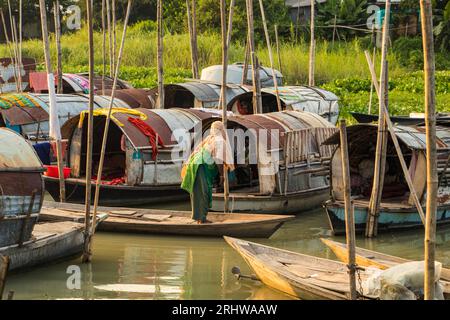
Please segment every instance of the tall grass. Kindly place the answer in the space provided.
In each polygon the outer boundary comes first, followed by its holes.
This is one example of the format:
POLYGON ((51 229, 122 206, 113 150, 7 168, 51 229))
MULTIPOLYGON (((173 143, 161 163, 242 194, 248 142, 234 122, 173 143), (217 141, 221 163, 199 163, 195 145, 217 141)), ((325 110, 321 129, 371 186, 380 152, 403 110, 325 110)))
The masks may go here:
MULTIPOLYGON (((338 78, 355 77, 368 77, 368 70, 364 55, 364 50, 358 40, 347 43, 340 43, 333 47, 327 42, 318 42, 316 53, 316 82, 319 84, 331 81, 338 78)), ((151 68, 156 66, 156 33, 152 31, 144 31, 137 27, 131 26, 128 31, 122 64, 125 68, 138 67, 144 67, 151 68)), ((280 50, 283 73, 288 84, 300 84, 307 83, 309 54, 309 43, 282 43, 280 50)), ((88 47, 87 30, 83 29, 71 34, 63 35, 62 40, 63 66, 65 71, 82 68, 88 65, 88 47)), ((190 70, 191 66, 189 38, 187 34, 166 34, 164 41, 164 64, 167 69, 173 68, 190 70)), ((219 34, 201 34, 198 38, 200 68, 221 63, 221 42, 219 34)), ((44 61, 42 42, 38 40, 28 40, 23 43, 23 56, 35 58, 40 64, 44 61)), ((245 44, 234 42, 229 51, 229 59, 231 63, 244 60, 245 44)), ((95 62, 98 67, 102 64, 102 34, 98 32, 94 33, 95 40, 95 62)), ((405 72, 396 61, 394 56, 390 54, 390 75, 395 76, 405 72)), ((265 46, 261 46, 256 50, 261 62, 264 66, 269 66, 268 51, 265 46)), ((0 45, 0 56, 9 56, 9 51, 6 45, 0 45)), ((56 55, 55 42, 51 41, 52 62, 56 62, 56 55)), ((275 67, 278 68, 276 53, 274 49, 275 61, 275 67)))

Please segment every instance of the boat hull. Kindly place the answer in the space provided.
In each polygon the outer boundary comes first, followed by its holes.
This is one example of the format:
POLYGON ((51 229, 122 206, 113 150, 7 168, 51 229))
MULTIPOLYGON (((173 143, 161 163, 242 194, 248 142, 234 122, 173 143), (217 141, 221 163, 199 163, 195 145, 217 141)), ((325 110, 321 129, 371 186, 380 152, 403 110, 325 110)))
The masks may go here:
MULTIPOLYGON (((405 210, 394 212, 396 211, 386 211, 382 209, 379 214, 378 221, 378 232, 385 232, 390 230, 409 229, 417 228, 423 226, 419 213, 414 210, 407 211, 405 210)), ((340 235, 345 234, 345 210, 343 206, 338 205, 331 203, 326 203, 324 207, 325 207, 329 220, 330 227, 335 235, 340 235)), ((364 233, 366 225, 368 210, 367 208, 354 207, 355 233, 364 233)), ((440 225, 450 224, 450 208, 446 207, 437 209, 437 224, 440 225)))
POLYGON ((71 257, 81 256, 84 246, 84 237, 82 225, 77 228, 70 227, 66 232, 55 234, 48 237, 38 240, 26 243, 21 247, 16 246, 12 246, 4 248, 0 248, 0 254, 10 257, 9 271, 14 271, 32 268, 41 265, 62 260, 71 257))
MULTIPOLYGON (((189 198, 188 194, 178 186, 149 186, 101 185, 100 192, 99 205, 106 206, 130 206, 164 202, 173 201, 181 201, 189 198)), ((65 181, 66 191, 66 202, 82 204, 85 202, 85 193, 86 187, 85 183, 74 179, 69 179, 65 181)), ((55 178, 44 177, 45 187, 55 201, 59 201, 59 180, 55 178)), ((91 188, 93 195, 95 192, 95 183, 91 188)))
POLYGON ((34 226, 38 219, 39 214, 31 214, 28 220, 24 215, 16 216, 7 216, 0 219, 0 247, 4 247, 19 243, 22 237, 22 241, 28 241, 31 237, 32 231, 34 226))
MULTIPOLYGON (((231 212, 243 212, 269 214, 295 214, 314 209, 320 207, 329 197, 329 186, 321 188, 284 195, 256 195, 248 194, 242 195, 234 193, 229 195, 229 207, 231 212)), ((211 210, 220 212, 223 211, 224 205, 224 199, 223 194, 213 194, 213 202, 211 210)))

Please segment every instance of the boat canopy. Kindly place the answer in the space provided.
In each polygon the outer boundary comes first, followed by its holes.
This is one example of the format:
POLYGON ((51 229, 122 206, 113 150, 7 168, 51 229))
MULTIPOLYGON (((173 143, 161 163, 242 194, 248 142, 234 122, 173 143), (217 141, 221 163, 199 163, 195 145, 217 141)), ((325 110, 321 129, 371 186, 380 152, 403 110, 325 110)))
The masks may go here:
MULTIPOLYGON (((165 109, 172 108, 218 108, 221 89, 221 85, 219 83, 203 81, 192 81, 184 83, 166 85, 164 91, 165 95, 164 106, 165 109)), ((233 84, 227 84, 227 104, 235 97, 240 94, 247 92, 248 88, 247 87, 233 84)))
POLYGON ((41 168, 42 165, 33 148, 18 134, 12 130, 5 128, 0 128, 0 171, 3 169, 16 169, 18 170, 26 168, 41 168))
MULTIPOLYGON (((115 98, 119 99, 125 102, 129 107, 134 109, 137 108, 145 108, 150 109, 154 108, 155 103, 153 90, 137 89, 122 89, 115 91, 115 98)), ((111 96, 112 92, 112 89, 108 89, 101 93, 107 96, 111 96)))
MULTIPOLYGON (((244 64, 240 63, 229 64, 227 70, 227 83, 234 84, 241 84, 243 76, 244 70, 244 64)), ((214 65, 206 68, 202 70, 201 75, 201 80, 214 82, 221 83, 222 79, 222 75, 223 65, 214 65)), ((259 71, 260 81, 262 87, 267 87, 274 86, 273 77, 271 68, 264 67, 260 67, 259 71)), ((253 76, 252 73, 252 67, 250 64, 247 73, 246 82, 243 84, 251 84, 253 76)), ((278 85, 281 86, 282 84, 283 75, 277 70, 274 70, 278 85)))
MULTIPOLYGON (((216 114, 201 110, 189 109, 180 109, 176 108, 167 110, 161 109, 147 109, 143 108, 133 109, 129 111, 113 108, 112 113, 112 120, 127 138, 135 149, 151 149, 152 147, 148 137, 127 119, 130 118, 139 118, 156 132, 165 146, 173 146, 177 145, 182 141, 177 141, 174 135, 175 130, 180 129, 189 132, 198 122, 212 118, 220 118, 216 114)), ((62 134, 64 138, 70 138, 74 131, 80 124, 80 115, 65 123, 62 129, 62 134)), ((105 117, 104 113, 94 114, 94 118, 105 117)), ((83 122, 87 122, 87 117, 85 117, 83 122)))

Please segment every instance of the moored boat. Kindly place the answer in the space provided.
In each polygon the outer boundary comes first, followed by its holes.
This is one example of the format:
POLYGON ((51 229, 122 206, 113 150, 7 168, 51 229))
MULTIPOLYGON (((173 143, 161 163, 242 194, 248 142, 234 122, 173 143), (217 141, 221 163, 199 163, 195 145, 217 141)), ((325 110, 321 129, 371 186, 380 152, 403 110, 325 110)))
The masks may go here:
MULTIPOLYGON (((351 191, 354 207, 355 230, 359 233, 364 232, 367 218, 373 179, 374 158, 377 132, 377 125, 361 124, 352 126, 347 128, 348 136, 351 183, 351 191)), ((395 149, 392 141, 389 137, 387 150, 386 169, 378 219, 378 231, 406 229, 422 227, 422 222, 408 187, 395 149)), ((396 125, 395 131, 411 177, 417 195, 423 207, 425 206, 426 196, 426 149, 425 128, 420 126, 402 126, 396 125)), ((449 156, 450 131, 449 127, 437 126, 437 145, 439 184, 437 215, 437 224, 442 225, 450 223, 450 165, 449 156)), ((324 204, 332 231, 336 234, 343 234, 345 230, 345 217, 341 160, 340 155, 340 148, 337 148, 332 156, 331 165, 331 199, 324 204)), ((339 145, 339 135, 336 134, 324 143, 339 145)))
POLYGON ((33 228, 38 219, 40 210, 42 203, 44 190, 41 174, 44 170, 42 165, 32 147, 18 134, 10 129, 0 128, 0 247, 8 246, 14 244, 27 241, 30 239, 33 228))
MULTIPOLYGON (((330 300, 345 300, 349 299, 350 291, 347 265, 340 262, 288 251, 267 246, 235 238, 225 237, 226 242, 237 251, 264 284, 272 288, 297 298, 307 300, 323 299, 330 300)), ((369 271, 360 271, 360 276, 363 281, 371 275, 369 271)))
MULTIPOLYGON (((293 216, 268 215, 242 214, 212 213, 208 213, 208 219, 212 223, 198 224, 191 219, 191 212, 175 211, 169 210, 139 209, 135 208, 99 207, 97 211, 108 217, 98 227, 98 231, 155 234, 160 234, 190 236, 215 237, 221 237, 225 235, 233 236, 237 237, 268 238, 274 233, 286 222, 294 218, 293 216)), ((45 202, 41 214, 41 219, 45 221, 77 221, 79 222, 84 220, 84 206, 75 204, 49 202, 45 202)))
MULTIPOLYGON (((317 114, 299 111, 285 111, 267 114, 230 117, 227 122, 229 131, 233 132, 234 137, 230 137, 230 141, 236 141, 234 145, 235 178, 229 194, 229 207, 232 212, 278 213, 298 213, 320 207, 321 203, 327 199, 329 194, 329 168, 328 163, 334 147, 322 146, 322 142, 333 134, 336 130, 332 125, 317 114)), ((212 211, 222 211, 224 207, 224 193, 217 190, 213 195, 212 211)))

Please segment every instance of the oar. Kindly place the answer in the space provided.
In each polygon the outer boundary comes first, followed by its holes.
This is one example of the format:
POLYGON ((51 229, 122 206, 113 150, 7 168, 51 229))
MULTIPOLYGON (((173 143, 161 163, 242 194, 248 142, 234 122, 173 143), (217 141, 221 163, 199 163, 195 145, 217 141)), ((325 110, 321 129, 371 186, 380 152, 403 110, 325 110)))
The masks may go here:
POLYGON ((257 276, 253 274, 249 276, 247 275, 242 275, 241 272, 240 268, 238 266, 234 266, 231 270, 231 271, 235 276, 237 279, 238 280, 242 278, 247 279, 253 280, 256 281, 261 281, 257 276))

